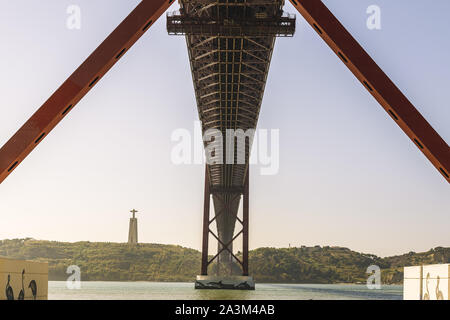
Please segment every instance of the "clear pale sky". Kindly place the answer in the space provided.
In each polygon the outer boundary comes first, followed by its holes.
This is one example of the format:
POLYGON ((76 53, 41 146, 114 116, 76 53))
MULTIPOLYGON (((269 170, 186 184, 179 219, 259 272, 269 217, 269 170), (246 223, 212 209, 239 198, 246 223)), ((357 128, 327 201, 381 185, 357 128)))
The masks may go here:
MULTIPOLYGON (((296 37, 277 39, 259 123, 259 128, 280 128, 280 170, 277 176, 260 176, 254 166, 251 178, 251 224, 250 249, 265 246, 336 245, 383 256, 414 251, 424 251, 436 246, 450 246, 450 186, 303 19, 298 13, 296 37)), ((173 165, 170 159, 172 131, 179 128, 193 129, 193 123, 198 117, 184 37, 167 36, 164 15, 148 32, 6 180, 0 186, 0 239, 26 237, 64 241, 100 241, 123 242, 127 241, 129 209, 139 209, 139 241, 144 242, 177 244, 200 249, 204 168, 200 165, 173 165)), ((16 131, 140 1, 134 0, 40 0, 0 0, 0 37, 2 41, 0 55, 0 145, 4 144, 16 131), (82 12, 82 30, 66 29, 66 8, 72 4, 80 5, 82 12)), ((389 0, 325 0, 328 6, 445 140, 450 142, 450 72, 449 1, 389 0), (367 6, 378 4, 382 11, 382 30, 371 31, 366 28, 367 6)), ((288 3, 285 10, 294 13, 293 7, 288 3)))

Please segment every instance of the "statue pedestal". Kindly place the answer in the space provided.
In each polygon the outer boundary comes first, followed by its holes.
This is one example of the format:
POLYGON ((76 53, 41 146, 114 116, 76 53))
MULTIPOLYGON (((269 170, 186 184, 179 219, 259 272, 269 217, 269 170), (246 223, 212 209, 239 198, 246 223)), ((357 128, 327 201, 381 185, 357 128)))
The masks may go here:
POLYGON ((0 300, 7 300, 12 298, 17 301, 22 295, 25 300, 48 300, 48 263, 35 262, 22 260, 15 260, 0 258, 0 300))
POLYGON ((404 282, 403 286, 404 294, 404 300, 449 300, 450 276, 450 264, 436 264, 434 265, 430 265, 406 267, 404 269, 404 282))
POLYGON ((255 290, 255 283, 252 277, 246 276, 204 276, 198 275, 195 284, 195 289, 216 289, 239 290, 255 290))

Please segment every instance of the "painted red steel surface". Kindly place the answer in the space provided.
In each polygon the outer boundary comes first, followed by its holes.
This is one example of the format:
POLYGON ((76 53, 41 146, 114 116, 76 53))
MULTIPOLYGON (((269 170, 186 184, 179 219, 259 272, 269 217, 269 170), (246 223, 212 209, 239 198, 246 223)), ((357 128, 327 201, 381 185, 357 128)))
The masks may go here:
POLYGON ((243 266, 242 264, 243 272, 243 276, 248 276, 249 274, 249 217, 249 175, 250 167, 249 165, 246 174, 244 191, 243 198, 243 266))
MULTIPOLYGON (((37 111, 0 150, 0 184, 70 111, 101 78, 160 16, 173 2, 173 0, 143 0, 130 14, 86 60, 37 111)), ((416 109, 321 1, 317 0, 290 0, 297 9, 362 83, 438 170, 445 179, 450 183, 450 149, 448 145, 431 126, 416 109)))
POLYGON ((209 241, 210 219, 210 200, 211 196, 210 189, 210 182, 208 176, 209 175, 208 171, 208 167, 206 165, 205 174, 205 178, 204 201, 204 211, 203 228, 202 251, 201 274, 205 276, 208 275, 208 259, 209 241))
POLYGON ((401 128, 437 169, 442 176, 450 183, 450 149, 448 145, 433 128, 374 61, 345 28, 323 3, 319 0, 289 0, 292 4, 354 74, 401 128))
POLYGON ((30 118, 0 150, 0 184, 49 133, 106 73, 167 9, 173 2, 173 0, 143 0, 83 63, 30 118))

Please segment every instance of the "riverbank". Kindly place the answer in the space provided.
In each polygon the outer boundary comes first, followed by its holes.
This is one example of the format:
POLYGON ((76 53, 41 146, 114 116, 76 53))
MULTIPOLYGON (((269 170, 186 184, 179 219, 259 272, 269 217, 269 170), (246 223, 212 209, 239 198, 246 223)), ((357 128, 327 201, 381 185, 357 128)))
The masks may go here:
MULTIPOLYGON (((27 239, 0 240, 0 256, 17 259, 44 261, 49 263, 49 280, 67 280, 67 268, 72 265, 77 265, 81 271, 81 276, 84 281, 145 281, 168 282, 191 282, 199 272, 200 268, 201 255, 199 251, 179 246, 158 244, 140 244, 134 247, 124 243, 80 242, 72 243, 27 239)), ((250 251, 249 259, 250 271, 257 283, 292 283, 343 284, 366 283, 368 275, 366 272, 369 265, 378 265, 382 273, 382 284, 402 283, 403 278, 403 266, 412 265, 450 263, 450 248, 438 247, 422 253, 411 252, 404 255, 382 258, 372 254, 361 253, 340 247, 308 247, 302 246, 289 248, 261 248, 250 251)))

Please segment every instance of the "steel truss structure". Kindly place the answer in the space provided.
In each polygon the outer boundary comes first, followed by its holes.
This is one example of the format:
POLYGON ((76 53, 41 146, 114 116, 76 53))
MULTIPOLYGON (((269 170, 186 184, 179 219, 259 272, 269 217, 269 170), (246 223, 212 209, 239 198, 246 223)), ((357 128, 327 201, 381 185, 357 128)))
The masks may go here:
MULTIPOLYGON (((210 201, 212 193, 211 186, 209 179, 209 173, 208 166, 206 166, 205 175, 204 204, 203 227, 202 257, 201 270, 201 275, 208 275, 208 267, 217 259, 217 274, 220 274, 220 257, 224 256, 230 260, 226 263, 230 263, 230 272, 232 275, 233 269, 233 262, 237 262, 242 269, 242 275, 247 276, 249 275, 249 266, 248 262, 249 248, 249 171, 247 171, 243 190, 242 188, 243 204, 243 214, 242 221, 236 214, 236 220, 242 227, 242 229, 234 235, 232 239, 225 243, 220 238, 211 228, 211 224, 223 215, 227 213, 228 208, 226 203, 222 203, 224 209, 215 213, 212 219, 210 213, 210 201), (209 250, 209 236, 212 235, 217 241, 219 245, 217 254, 210 259, 208 254, 209 250), (242 234, 242 258, 237 257, 233 251, 233 244, 242 234), (227 255, 223 255, 223 253, 227 253, 227 255)), ((239 201, 242 193, 234 192, 234 197, 232 201, 239 201)))
MULTIPOLYGON (((284 0, 263 1, 259 0, 235 1, 180 0, 180 11, 167 14, 167 29, 169 34, 185 34, 188 50, 199 115, 204 135, 210 128, 222 131, 222 136, 226 138, 226 131, 230 129, 247 131, 256 128, 276 36, 294 36, 296 17, 283 12, 284 0)), ((233 253, 233 243, 239 234, 235 235, 235 225, 239 221, 238 212, 241 196, 244 192, 250 149, 248 140, 244 150, 237 145, 230 146, 226 144, 219 150, 222 163, 208 165, 208 177, 211 187, 216 215, 214 219, 217 226, 217 235, 211 232, 218 242, 218 257, 221 262, 244 264, 233 253), (245 164, 237 164, 238 152, 245 152, 245 164), (227 155, 231 152, 234 158, 231 164, 227 164, 227 155)), ((254 137, 250 133, 249 140, 254 137)))
MULTIPOLYGON (((167 16, 167 27, 169 34, 182 34, 186 37, 199 115, 204 133, 209 129, 217 129, 224 133, 228 129, 239 129, 246 130, 256 128, 274 44, 276 36, 293 36, 296 18, 283 12, 284 0, 180 0, 181 11, 167 16)), ((155 22, 170 6, 175 0, 143 0, 125 19, 14 135, 0 150, 0 184, 7 178, 26 157, 101 79, 107 72, 155 22)), ((290 0, 291 3, 379 103, 389 115, 436 168, 446 181, 450 184, 450 148, 447 144, 320 0, 290 0)), ((216 222, 218 234, 212 233, 220 245, 216 257, 224 257, 238 262, 242 267, 244 275, 248 275, 249 193, 249 164, 250 146, 245 144, 245 164, 211 164, 206 167, 205 184, 202 274, 208 274, 208 265, 213 261, 208 259, 208 241, 212 223, 216 222), (244 227, 237 235, 243 235, 243 254, 241 259, 234 254, 232 244, 236 238, 234 229, 237 221, 244 227), (241 196, 243 195, 243 220, 239 219, 237 214, 241 196), (215 216, 210 220, 209 208, 211 195, 214 202, 215 216)))

